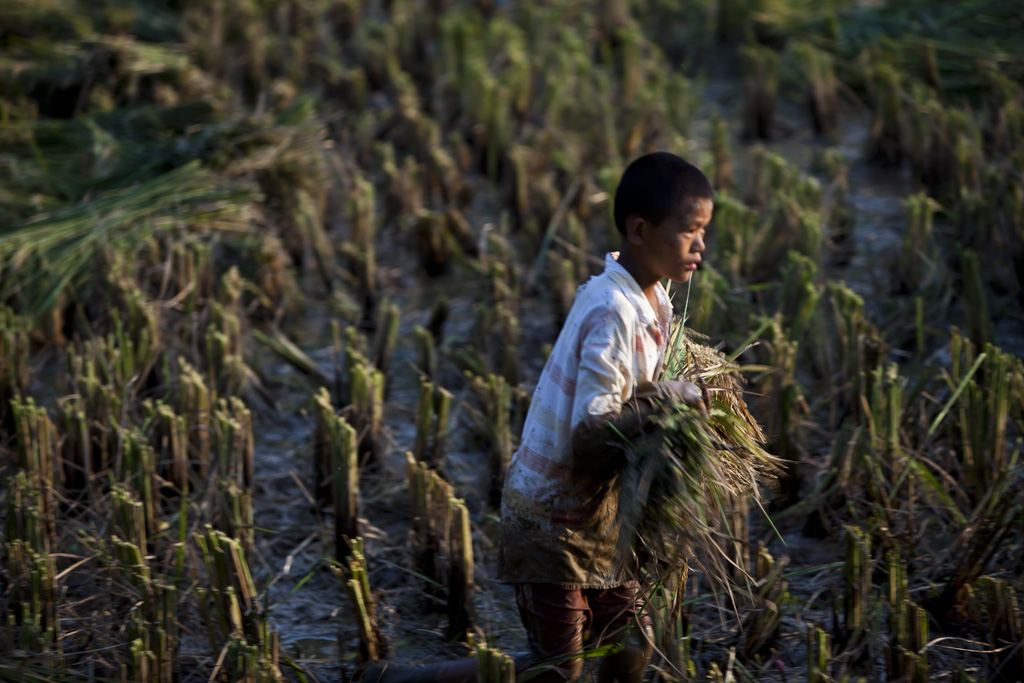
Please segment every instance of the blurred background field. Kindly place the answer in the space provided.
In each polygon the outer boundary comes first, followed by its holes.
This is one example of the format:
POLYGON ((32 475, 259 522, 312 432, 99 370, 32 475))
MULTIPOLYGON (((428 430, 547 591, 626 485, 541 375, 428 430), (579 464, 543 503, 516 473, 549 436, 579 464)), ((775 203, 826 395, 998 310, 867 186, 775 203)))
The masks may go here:
POLYGON ((540 370, 576 291, 617 244, 610 200, 625 164, 647 150, 670 149, 705 169, 717 192, 708 253, 690 289, 675 292, 687 325, 750 371, 748 401, 786 470, 766 511, 733 509, 734 595, 716 594, 696 566, 653 592, 659 647, 650 676, 671 681, 1024 681, 1024 470, 1020 462, 1024 419, 1024 5, 997 0, 472 0, 5 0, 0 6, 0 467, 0 681, 346 681, 362 661, 382 657, 413 663, 476 655, 502 681, 503 654, 527 648, 510 588, 494 580, 500 486, 540 370))

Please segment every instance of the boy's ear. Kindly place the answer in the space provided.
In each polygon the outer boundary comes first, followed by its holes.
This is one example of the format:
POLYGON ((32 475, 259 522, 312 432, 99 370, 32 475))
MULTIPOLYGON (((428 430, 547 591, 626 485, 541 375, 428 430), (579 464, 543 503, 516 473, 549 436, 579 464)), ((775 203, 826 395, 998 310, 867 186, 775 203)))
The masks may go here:
POLYGON ((631 215, 626 222, 625 238, 630 243, 641 247, 645 242, 648 225, 645 219, 639 216, 631 215))

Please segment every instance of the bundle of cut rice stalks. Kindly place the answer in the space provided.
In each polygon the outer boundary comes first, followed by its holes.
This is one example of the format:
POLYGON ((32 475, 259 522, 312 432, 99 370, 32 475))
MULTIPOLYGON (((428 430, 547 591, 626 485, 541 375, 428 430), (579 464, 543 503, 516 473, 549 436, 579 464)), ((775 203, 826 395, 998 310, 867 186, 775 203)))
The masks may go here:
POLYGON ((657 428, 630 445, 622 489, 632 494, 622 497, 620 509, 626 532, 620 535, 621 541, 673 565, 694 557, 712 582, 725 585, 730 575, 744 574, 727 549, 737 539, 727 520, 737 506, 745 511, 748 498, 760 503, 762 486, 771 485, 782 461, 763 450, 764 436, 742 397, 743 378, 739 375, 741 368, 718 351, 695 340, 696 335, 677 322, 669 341, 661 380, 687 380, 703 388, 707 416, 686 405, 667 406, 664 413, 652 419, 657 428))

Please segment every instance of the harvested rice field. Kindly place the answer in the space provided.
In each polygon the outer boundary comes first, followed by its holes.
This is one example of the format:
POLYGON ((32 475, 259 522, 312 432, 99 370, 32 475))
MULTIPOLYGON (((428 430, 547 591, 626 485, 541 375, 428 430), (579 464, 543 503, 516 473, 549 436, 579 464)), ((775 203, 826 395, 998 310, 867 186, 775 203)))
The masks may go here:
MULTIPOLYGON (((631 159, 667 149, 693 162, 711 178, 716 200, 704 260, 689 285, 672 287, 674 309, 700 353, 677 358, 721 399, 705 423, 683 420, 722 456, 764 457, 776 474, 754 495, 674 498, 665 477, 649 519, 680 525, 670 553, 650 556, 641 574, 657 642, 648 681, 1024 682, 1024 18, 1024 5, 994 0, 3 0, 0 16, 0 681, 351 682, 373 660, 417 665, 476 656, 482 683, 512 682, 511 655, 529 648, 511 586, 497 579, 501 489, 535 386, 580 284, 597 274, 620 239, 611 213, 617 181, 631 159), (724 543, 715 556, 684 517, 707 512, 724 543)), ((686 485, 711 491, 715 474, 705 467, 686 485)), ((596 678, 597 650, 588 650, 584 678, 596 678)))

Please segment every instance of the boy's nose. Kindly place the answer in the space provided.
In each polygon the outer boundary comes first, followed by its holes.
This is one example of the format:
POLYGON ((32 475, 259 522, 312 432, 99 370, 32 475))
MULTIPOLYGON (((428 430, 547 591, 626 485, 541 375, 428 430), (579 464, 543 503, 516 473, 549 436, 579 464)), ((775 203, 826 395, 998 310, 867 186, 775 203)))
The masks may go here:
POLYGON ((705 244, 703 238, 703 231, 697 233, 691 245, 691 251, 699 253, 705 251, 705 244))

